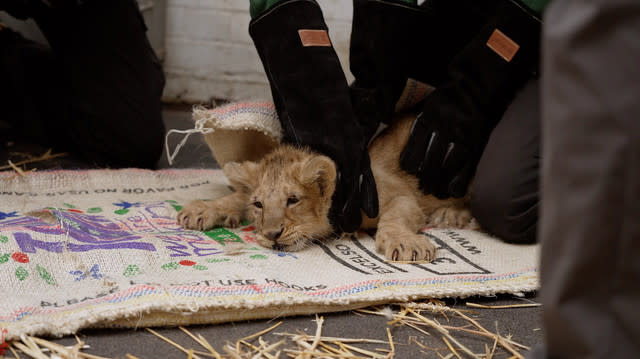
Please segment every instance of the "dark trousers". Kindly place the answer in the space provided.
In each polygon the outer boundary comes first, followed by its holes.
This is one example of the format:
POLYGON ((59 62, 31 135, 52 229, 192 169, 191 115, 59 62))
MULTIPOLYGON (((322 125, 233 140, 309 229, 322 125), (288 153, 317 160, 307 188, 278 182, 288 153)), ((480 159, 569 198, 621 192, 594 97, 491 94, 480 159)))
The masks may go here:
POLYGON ((505 241, 513 243, 535 243, 538 224, 540 147, 540 100, 538 79, 531 79, 517 94, 491 135, 477 168, 476 174, 471 187, 471 211, 478 221, 489 232, 505 241))
POLYGON ((640 203, 640 0, 566 0, 552 2, 545 14, 543 44, 542 131, 543 137, 542 198, 540 236, 542 246, 541 259, 541 296, 544 307, 543 316, 547 354, 535 357, 592 359, 597 358, 640 358, 640 203))
POLYGON ((51 8, 43 3, 31 7, 28 15, 34 19, 48 40, 50 47, 37 44, 9 30, 0 30, 0 75, 3 80, 0 89, 0 105, 3 109, 3 121, 11 123, 15 129, 30 139, 59 150, 73 152, 98 165, 114 167, 154 167, 161 154, 164 132, 161 114, 161 96, 164 85, 164 77, 160 63, 146 38, 146 27, 134 0, 90 0, 78 5, 73 2, 61 8, 51 8))

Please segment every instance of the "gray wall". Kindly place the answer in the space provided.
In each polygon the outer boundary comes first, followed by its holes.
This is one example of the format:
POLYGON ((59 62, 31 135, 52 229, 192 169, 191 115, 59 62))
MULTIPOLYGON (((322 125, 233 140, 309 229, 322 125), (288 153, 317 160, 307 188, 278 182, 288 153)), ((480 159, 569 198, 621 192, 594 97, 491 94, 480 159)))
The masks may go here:
MULTIPOLYGON (((168 0, 166 37, 167 55, 165 63, 167 82, 165 93, 165 100, 180 100, 190 102, 203 102, 212 98, 235 99, 260 98, 271 98, 268 83, 263 68, 248 32, 248 25, 250 21, 249 9, 249 0, 168 0)), ((351 79, 348 69, 348 51, 352 12, 352 0, 318 0, 330 30, 330 35, 347 76, 351 79)))

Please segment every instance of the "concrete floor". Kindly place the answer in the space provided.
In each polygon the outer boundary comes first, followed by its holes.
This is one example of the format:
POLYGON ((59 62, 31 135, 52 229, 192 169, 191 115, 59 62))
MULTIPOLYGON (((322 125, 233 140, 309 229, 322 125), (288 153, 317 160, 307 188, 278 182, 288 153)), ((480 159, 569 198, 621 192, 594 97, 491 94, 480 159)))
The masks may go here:
MULTIPOLYGON (((127 353, 141 358, 186 358, 187 355, 143 329, 116 329, 82 330, 78 336, 91 347, 86 353, 112 358, 125 358, 127 353)), ((193 334, 201 334, 220 352, 227 341, 234 343, 239 339, 267 328, 282 320, 282 325, 271 333, 264 336, 265 340, 272 343, 283 339, 273 333, 302 331, 311 335, 315 334, 316 326, 314 315, 286 318, 277 318, 213 325, 195 326, 188 328, 193 334)), ((533 346, 542 342, 543 335, 541 319, 541 307, 510 309, 475 309, 471 316, 488 329, 504 336, 508 335, 521 344, 533 346)), ((387 340, 387 318, 373 315, 364 315, 350 311, 322 315, 325 319, 323 335, 328 336, 387 340)), ((415 343, 407 344, 412 337, 426 346, 439 349, 438 353, 446 357, 448 352, 440 334, 433 330, 427 330, 431 335, 426 335, 410 327, 400 326, 391 329, 396 345, 396 358, 439 358, 436 352, 423 349, 415 343)), ((213 168, 217 165, 211 156, 208 148, 199 135, 192 135, 177 157, 173 168, 213 168)), ((0 148, 0 165, 11 159, 15 162, 19 160, 27 153, 40 155, 47 149, 37 145, 13 139, 5 131, 0 148)), ((445 299, 446 304, 454 308, 469 309, 464 305, 467 301, 489 305, 520 304, 537 300, 537 293, 529 293, 522 299, 507 294, 495 297, 475 297, 463 299, 445 299)), ((164 118, 167 128, 185 129, 192 127, 188 108, 172 108, 165 109, 164 118)), ((476 353, 484 353, 486 344, 492 348, 493 340, 473 335, 456 332, 452 333, 456 339, 476 353)), ((87 168, 91 166, 71 156, 63 158, 34 164, 39 170, 59 168, 87 168)), ((178 328, 157 328, 158 332, 187 348, 204 350, 178 328)), ((424 314, 444 324, 460 326, 468 323, 450 316, 424 314)), ((75 338, 67 337, 54 341, 67 345, 75 344, 75 338)), ((158 164, 158 168, 169 168, 165 153, 158 164)), ((498 350, 495 358, 507 358, 512 355, 503 350, 498 350)), ((178 134, 169 141, 171 149, 181 138, 178 134)), ((293 343, 288 342, 285 347, 294 348, 293 343)), ((374 345, 370 350, 381 345, 374 345)))

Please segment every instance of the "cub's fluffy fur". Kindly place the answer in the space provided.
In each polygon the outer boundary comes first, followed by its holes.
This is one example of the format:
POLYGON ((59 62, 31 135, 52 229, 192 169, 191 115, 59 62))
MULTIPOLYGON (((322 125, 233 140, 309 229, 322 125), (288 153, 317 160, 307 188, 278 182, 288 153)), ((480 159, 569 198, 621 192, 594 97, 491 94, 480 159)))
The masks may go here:
MULTIPOLYGON (((193 201, 178 213, 178 222, 185 228, 203 230, 222 225, 235 228, 244 218, 252 220, 257 230, 257 239, 262 246, 288 251, 296 251, 305 247, 313 240, 325 238, 333 232, 327 217, 336 180, 336 166, 330 158, 307 150, 282 144, 259 162, 228 163, 222 168, 235 190, 233 194, 211 201, 193 201)), ((399 156, 407 141, 413 116, 398 116, 390 127, 374 140, 369 149, 371 164, 378 191, 380 209, 378 218, 364 218, 362 229, 376 228, 376 249, 390 259, 403 261, 434 260, 436 248, 426 236, 416 233, 422 226, 466 228, 478 228, 466 206, 466 199, 450 199, 440 200, 430 195, 423 195, 419 188, 418 179, 401 170, 399 166, 399 156)))

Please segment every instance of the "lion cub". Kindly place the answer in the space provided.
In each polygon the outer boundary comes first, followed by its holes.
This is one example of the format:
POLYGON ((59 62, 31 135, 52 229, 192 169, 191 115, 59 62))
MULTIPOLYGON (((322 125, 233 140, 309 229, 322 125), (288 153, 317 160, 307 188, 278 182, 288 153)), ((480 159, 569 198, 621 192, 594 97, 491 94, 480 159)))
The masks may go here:
MULTIPOLYGON (((257 232, 257 241, 264 247, 287 251, 296 251, 306 247, 313 240, 323 239, 333 233, 328 217, 336 179, 336 166, 330 158, 307 150, 287 145, 281 145, 259 162, 228 163, 222 169, 236 192, 213 201, 192 201, 177 214, 178 223, 187 229, 206 230, 215 226, 237 227, 243 219, 252 220, 257 232)), ((377 250, 393 261, 432 261, 435 257, 436 248, 426 236, 417 233, 422 226, 465 228, 476 228, 477 226, 465 204, 465 199, 450 199, 440 200, 430 195, 422 195, 417 178, 401 170, 399 166, 399 156, 407 140, 414 115, 396 118, 393 124, 374 140, 369 149, 371 164, 378 191, 380 209, 378 218, 368 218, 363 215, 362 229, 377 228, 375 238, 377 250)))

